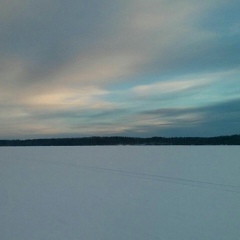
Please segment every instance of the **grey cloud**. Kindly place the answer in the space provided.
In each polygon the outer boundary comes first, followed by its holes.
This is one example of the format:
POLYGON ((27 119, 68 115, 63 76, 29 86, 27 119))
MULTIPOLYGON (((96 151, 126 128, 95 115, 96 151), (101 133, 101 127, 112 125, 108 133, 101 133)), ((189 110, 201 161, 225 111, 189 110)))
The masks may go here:
MULTIPOLYGON (((11 7, 8 11, 11 18, 1 24, 0 38, 2 47, 1 52, 1 57, 16 56, 22 58, 27 62, 29 75, 21 80, 25 82, 29 78, 29 82, 38 80, 43 75, 48 76, 52 71, 56 71, 64 65, 71 65, 71 61, 80 55, 80 64, 92 61, 85 56, 90 54, 93 58, 97 58, 101 61, 101 54, 118 54, 118 52, 126 51, 146 58, 146 62, 143 62, 139 74, 154 72, 162 75, 167 73, 176 74, 195 71, 204 71, 222 68, 230 68, 239 66, 239 48, 240 34, 236 32, 234 38, 224 34, 209 38, 204 35, 212 34, 216 28, 207 26, 218 21, 218 13, 224 13, 222 18, 228 19, 225 29, 229 28, 239 21, 237 10, 224 10, 227 4, 220 4, 216 7, 215 1, 210 4, 202 3, 204 7, 191 1, 174 2, 162 1, 150 1, 146 3, 142 1, 123 1, 119 2, 106 0, 100 1, 95 0, 85 1, 72 0, 68 1, 50 1, 25 0, 23 6, 18 6, 19 10, 14 17, 11 7), (146 31, 144 26, 153 17, 152 21, 157 26, 146 31), (140 21, 146 13, 150 15, 142 22, 140 21), (101 49, 100 56, 95 54, 101 49), (140 26, 134 26, 138 21, 140 26), (163 21, 166 17, 169 21, 163 21)), ((234 0, 235 9, 240 5, 234 0)))
MULTIPOLYGON (((198 113, 203 114, 205 115, 204 120, 205 121, 211 121, 220 120, 221 118, 226 119, 236 114, 239 118, 240 121, 240 99, 236 99, 238 100, 233 100, 219 103, 208 106, 201 107, 195 108, 185 107, 187 108, 165 108, 142 112, 141 114, 148 115, 152 115, 170 117, 174 117, 185 114, 194 113, 198 113)), ((234 119, 238 119, 238 118, 234 118, 234 119)))
POLYGON ((112 123, 117 117, 125 115, 130 113, 125 109, 113 109, 109 110, 101 109, 103 110, 95 109, 88 110, 84 109, 85 110, 74 108, 76 109, 66 109, 54 110, 52 109, 48 111, 43 109, 41 109, 37 110, 36 108, 32 108, 30 111, 31 117, 32 115, 31 120, 52 120, 61 119, 67 122, 69 120, 76 120, 76 122, 79 118, 79 121, 86 120, 88 126, 93 122, 103 122, 107 120, 111 119, 112 123))
POLYGON ((216 119, 217 116, 223 116, 227 118, 228 114, 236 113, 240 115, 240 99, 236 99, 238 100, 233 100, 219 103, 208 106, 201 107, 195 108, 185 107, 187 108, 164 108, 147 111, 142 112, 141 114, 152 115, 168 116, 175 117, 182 114, 193 113, 203 113, 207 115, 209 115, 207 119, 211 118, 216 119))
MULTIPOLYGON (((141 36, 138 36, 135 48, 140 44, 141 49, 147 49, 146 56, 150 50, 149 62, 143 66, 143 71, 163 75, 169 74, 176 75, 194 72, 207 72, 223 70, 239 67, 240 57, 240 50, 239 46, 240 38, 239 26, 240 18, 239 13, 240 5, 239 1, 233 1, 233 5, 225 1, 211 1, 208 3, 204 1, 199 4, 193 1, 182 1, 182 6, 177 11, 178 3, 170 3, 176 12, 171 14, 171 7, 168 13, 169 15, 165 24, 165 28, 157 27, 151 32, 142 37, 144 41, 141 40, 141 36), (189 10, 184 17, 178 14, 189 7, 189 10), (175 20, 179 18, 179 21, 175 20)), ((160 15, 164 13, 159 11, 160 15)))
MULTIPOLYGON (((223 135, 239 134, 240 124, 240 99, 219 103, 214 105, 196 108, 179 108, 175 109, 169 108, 158 109, 150 111, 146 111, 142 112, 139 116, 146 115, 154 116, 156 118, 165 118, 170 119, 172 123, 164 126, 155 127, 153 126, 138 126, 137 130, 140 129, 145 130, 145 134, 148 136, 169 136, 167 137, 176 136, 215 136, 220 134, 223 135), (201 118, 192 121, 184 120, 178 118, 187 114, 196 114, 196 116, 202 116, 201 118)), ((132 133, 136 131, 136 130, 133 130, 132 133)))
POLYGON ((39 1, 33 0, 28 2, 22 7, 22 11, 16 11, 17 17, 11 12, 8 13, 13 17, 1 24, 1 30, 0 34, 1 44, 1 56, 5 57, 12 56, 20 57, 28 61, 29 68, 32 72, 32 81, 37 78, 37 74, 42 74, 50 71, 67 63, 78 54, 84 54, 91 49, 98 47, 111 30, 114 21, 110 21, 114 16, 119 6, 116 2, 105 0, 100 2, 95 0, 85 1, 79 1, 73 0, 67 1, 39 1))
POLYGON ((172 118, 186 114, 199 112, 198 110, 191 108, 161 108, 163 109, 158 109, 149 111, 145 111, 140 114, 146 115, 150 115, 164 117, 172 117, 172 118))

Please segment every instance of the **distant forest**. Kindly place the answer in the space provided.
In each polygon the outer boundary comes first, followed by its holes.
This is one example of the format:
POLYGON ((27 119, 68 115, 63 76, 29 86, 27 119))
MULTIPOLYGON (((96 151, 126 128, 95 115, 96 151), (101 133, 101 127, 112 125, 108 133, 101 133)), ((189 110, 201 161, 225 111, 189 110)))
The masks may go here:
POLYGON ((17 140, 0 140, 0 146, 95 146, 99 145, 103 146, 112 145, 240 145, 240 135, 233 135, 231 136, 206 137, 172 137, 168 138, 162 137, 140 138, 132 137, 121 137, 117 136, 107 137, 94 137, 96 136, 91 137, 73 138, 63 138, 41 139, 17 140))

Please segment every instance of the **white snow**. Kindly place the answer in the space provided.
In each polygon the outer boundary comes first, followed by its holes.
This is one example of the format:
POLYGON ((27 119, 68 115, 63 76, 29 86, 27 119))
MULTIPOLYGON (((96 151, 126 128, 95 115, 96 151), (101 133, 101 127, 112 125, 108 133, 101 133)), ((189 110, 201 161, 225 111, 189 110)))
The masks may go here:
POLYGON ((150 146, 109 146, 107 147, 16 147, 0 148, 0 239, 5 240, 153 240, 214 240, 240 240, 240 148, 236 146, 150 146))

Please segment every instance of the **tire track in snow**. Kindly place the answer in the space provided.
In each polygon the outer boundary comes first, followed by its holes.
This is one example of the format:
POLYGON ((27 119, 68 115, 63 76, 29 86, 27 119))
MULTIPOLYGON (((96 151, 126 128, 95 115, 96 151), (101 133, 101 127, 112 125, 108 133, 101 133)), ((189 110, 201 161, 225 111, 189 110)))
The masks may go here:
MULTIPOLYGON (((240 186, 230 185, 218 183, 203 181, 181 178, 172 177, 161 175, 143 173, 124 170, 115 169, 99 167, 90 166, 71 163, 69 163, 58 161, 44 161, 47 162, 51 162, 51 163, 77 167, 80 169, 89 170, 87 171, 105 172, 130 177, 143 179, 162 182, 166 182, 169 183, 182 185, 195 187, 209 189, 223 191, 236 193, 240 194, 240 186)), ((44 162, 42 161, 40 160, 40 162, 44 162)))

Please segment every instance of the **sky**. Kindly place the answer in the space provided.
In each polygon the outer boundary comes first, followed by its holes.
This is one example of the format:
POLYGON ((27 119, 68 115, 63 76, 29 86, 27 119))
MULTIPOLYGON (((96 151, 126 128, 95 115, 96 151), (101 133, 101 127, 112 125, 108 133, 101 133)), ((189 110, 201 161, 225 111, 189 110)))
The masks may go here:
POLYGON ((98 0, 1 0, 0 7, 0 139, 16 139, 62 137, 107 136, 123 136, 144 137, 161 136, 165 137, 212 136, 240 134, 240 0, 147 0, 124 0, 118 1, 98 0))

